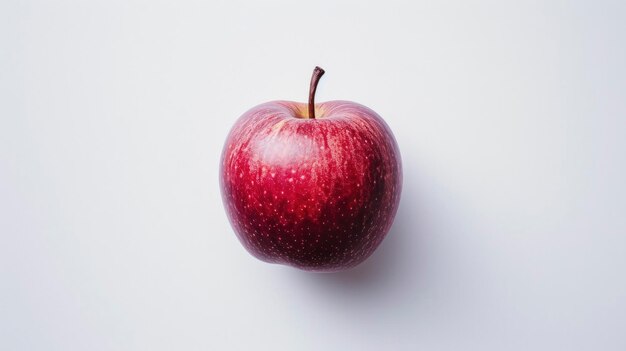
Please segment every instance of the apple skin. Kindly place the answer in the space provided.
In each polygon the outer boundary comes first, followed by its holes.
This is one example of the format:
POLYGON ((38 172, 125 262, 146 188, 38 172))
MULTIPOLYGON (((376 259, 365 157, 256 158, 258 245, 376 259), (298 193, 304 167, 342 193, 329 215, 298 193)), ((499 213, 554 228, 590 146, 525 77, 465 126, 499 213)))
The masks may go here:
POLYGON ((388 233, 399 205, 402 183, 401 158, 395 138, 387 125, 378 114, 363 105, 346 101, 333 101, 315 104, 316 119, 307 118, 307 104, 284 101, 273 101, 256 106, 242 115, 234 125, 225 143, 221 159, 220 180, 223 202, 232 227, 244 247, 254 256, 263 261, 287 265, 310 271, 329 272, 343 270, 356 266, 370 256, 388 233))

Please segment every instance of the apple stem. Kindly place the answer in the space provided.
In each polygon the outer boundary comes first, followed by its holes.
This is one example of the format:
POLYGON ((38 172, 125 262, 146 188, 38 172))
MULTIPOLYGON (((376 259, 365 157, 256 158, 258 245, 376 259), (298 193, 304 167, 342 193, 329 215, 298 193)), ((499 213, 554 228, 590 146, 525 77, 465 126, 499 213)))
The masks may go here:
POLYGON ((310 119, 315 119, 315 107, 314 100, 317 87, 319 81, 322 76, 325 72, 322 68, 316 66, 313 71, 310 84, 309 96, 308 105, 308 114, 310 119))

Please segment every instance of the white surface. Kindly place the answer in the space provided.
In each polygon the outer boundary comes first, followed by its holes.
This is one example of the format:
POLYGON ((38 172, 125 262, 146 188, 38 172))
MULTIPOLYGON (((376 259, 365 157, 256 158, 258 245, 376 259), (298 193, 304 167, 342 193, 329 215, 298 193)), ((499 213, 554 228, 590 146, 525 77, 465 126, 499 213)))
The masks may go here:
POLYGON ((129 2, 125 1, 1 1, 0 16, 0 350, 625 350, 626 186, 626 7, 623 2, 513 3, 431 2, 336 3, 331 1, 251 3, 224 1, 129 2), (368 105, 383 116, 396 134, 405 164, 405 190, 393 231, 372 258, 356 271, 320 276, 262 263, 247 254, 234 236, 223 211, 218 188, 218 162, 224 138, 235 119, 251 106, 273 99, 304 101, 313 65, 326 68, 317 100, 349 99, 368 105))

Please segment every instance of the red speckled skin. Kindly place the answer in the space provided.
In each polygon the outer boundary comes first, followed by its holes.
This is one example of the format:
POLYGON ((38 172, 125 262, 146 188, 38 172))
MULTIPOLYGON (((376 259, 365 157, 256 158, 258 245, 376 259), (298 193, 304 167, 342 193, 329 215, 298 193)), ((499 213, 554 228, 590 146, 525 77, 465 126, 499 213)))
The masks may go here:
POLYGON ((316 119, 307 118, 307 105, 293 102, 276 101, 259 105, 246 112, 234 125, 225 143, 221 161, 220 178, 223 200, 228 216, 236 234, 247 250, 256 257, 267 262, 284 264, 311 271, 336 271, 353 267, 368 258, 382 241, 391 227, 400 199, 402 176, 400 156, 396 142, 388 126, 375 112, 364 106, 352 102, 336 101, 316 104, 316 119))

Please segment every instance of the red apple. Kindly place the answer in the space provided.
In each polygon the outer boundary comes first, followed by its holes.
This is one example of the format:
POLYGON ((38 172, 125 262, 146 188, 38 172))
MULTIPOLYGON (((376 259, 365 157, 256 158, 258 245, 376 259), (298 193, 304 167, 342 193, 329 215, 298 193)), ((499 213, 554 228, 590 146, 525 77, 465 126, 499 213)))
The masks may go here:
POLYGON ((315 104, 314 97, 317 84, 324 71, 316 66, 311 82, 308 104, 284 101, 275 101, 261 104, 244 113, 234 125, 225 143, 221 160, 220 179, 223 200, 230 222, 243 246, 252 254, 263 261, 288 265, 311 271, 337 271, 355 266, 371 255, 385 237, 391 226, 399 204, 402 181, 401 160, 396 141, 390 129, 378 114, 363 105, 346 101, 333 101, 315 104))

